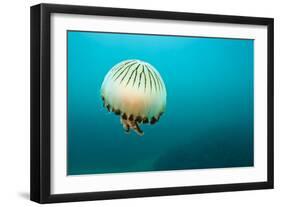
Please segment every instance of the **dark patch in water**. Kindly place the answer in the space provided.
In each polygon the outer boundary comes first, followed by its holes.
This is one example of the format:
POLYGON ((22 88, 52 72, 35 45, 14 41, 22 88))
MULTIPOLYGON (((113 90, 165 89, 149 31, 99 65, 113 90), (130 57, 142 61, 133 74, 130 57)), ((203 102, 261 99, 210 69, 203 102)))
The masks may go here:
POLYGON ((168 152, 164 154, 155 162, 154 166, 154 170, 169 170, 192 169, 214 168, 229 167, 236 167, 253 166, 253 149, 249 143, 253 139, 243 140, 241 141, 240 136, 248 132, 245 130, 252 131, 248 129, 242 130, 222 129, 216 131, 208 132, 199 136, 188 144, 184 145, 178 145, 168 152), (240 144, 235 144, 232 142, 240 142, 240 144))

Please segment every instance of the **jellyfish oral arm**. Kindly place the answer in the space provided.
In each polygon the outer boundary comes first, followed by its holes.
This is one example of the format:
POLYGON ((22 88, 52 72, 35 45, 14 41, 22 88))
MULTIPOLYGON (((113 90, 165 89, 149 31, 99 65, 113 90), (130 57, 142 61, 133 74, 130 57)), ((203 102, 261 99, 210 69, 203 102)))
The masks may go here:
POLYGON ((144 135, 144 133, 140 128, 138 124, 135 120, 128 120, 124 119, 121 117, 120 116, 120 120, 123 125, 123 127, 125 131, 125 132, 129 133, 131 128, 132 129, 139 135, 142 136, 144 135))

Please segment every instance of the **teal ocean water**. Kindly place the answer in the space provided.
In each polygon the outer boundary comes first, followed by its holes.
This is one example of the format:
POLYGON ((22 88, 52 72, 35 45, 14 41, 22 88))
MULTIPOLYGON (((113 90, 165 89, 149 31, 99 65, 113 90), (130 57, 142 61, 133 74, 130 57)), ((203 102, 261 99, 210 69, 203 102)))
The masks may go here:
POLYGON ((185 37, 152 35, 122 34, 91 32, 68 31, 67 49, 68 55, 68 92, 67 165, 67 175, 73 175, 107 173, 136 172, 168 170, 198 169, 253 166, 254 160, 253 144, 254 140, 253 135, 253 83, 254 40, 217 38, 185 37), (127 59, 139 59, 150 63, 159 71, 165 83, 167 91, 167 105, 165 113, 155 125, 140 125, 146 135, 140 137, 135 133, 125 134, 118 116, 108 112, 102 105, 100 90, 103 79, 109 70, 116 64, 127 59))

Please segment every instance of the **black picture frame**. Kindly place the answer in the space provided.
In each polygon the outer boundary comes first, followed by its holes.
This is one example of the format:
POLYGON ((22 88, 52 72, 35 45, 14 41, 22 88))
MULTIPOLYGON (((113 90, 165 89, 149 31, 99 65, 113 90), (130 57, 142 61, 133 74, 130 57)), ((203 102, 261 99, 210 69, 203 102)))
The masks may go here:
POLYGON ((273 74, 274 31, 274 20, 270 18, 203 14, 161 11, 112 8, 81 6, 46 4, 40 4, 31 7, 31 34, 30 38, 31 46, 31 146, 30 200, 41 203, 65 202, 125 198, 187 194, 218 192, 263 189, 269 189, 273 188, 274 179, 273 124, 274 116, 273 112, 274 108, 273 104, 274 82, 273 74), (268 129, 267 136, 267 181, 263 182, 254 182, 233 184, 175 187, 113 191, 76 193, 66 194, 51 194, 50 172, 51 168, 50 152, 51 148, 50 137, 50 127, 51 123, 50 110, 50 102, 51 98, 50 83, 51 78, 50 69, 50 34, 51 30, 50 23, 50 15, 53 13, 59 13, 125 17, 144 18, 174 20, 201 22, 212 22, 257 25, 263 25, 267 26, 267 39, 268 43, 267 52, 267 57, 268 61, 267 66, 268 81, 267 86, 268 97, 267 98, 268 109, 267 125, 268 129))

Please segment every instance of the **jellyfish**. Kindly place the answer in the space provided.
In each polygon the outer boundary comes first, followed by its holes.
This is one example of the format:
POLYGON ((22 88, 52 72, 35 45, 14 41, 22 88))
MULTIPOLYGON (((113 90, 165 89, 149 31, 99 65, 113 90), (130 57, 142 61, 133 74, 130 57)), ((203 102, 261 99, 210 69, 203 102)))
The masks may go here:
POLYGON ((103 103, 103 105, 108 111, 120 116, 120 121, 124 129, 128 134, 132 128, 139 136, 144 134, 139 125, 142 124, 156 124, 165 111, 166 103, 166 90, 164 82, 159 73, 151 64, 140 60, 126 60, 117 64, 106 74, 101 87, 101 96, 103 103))

